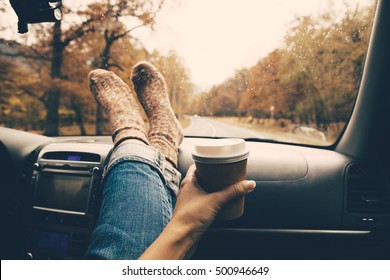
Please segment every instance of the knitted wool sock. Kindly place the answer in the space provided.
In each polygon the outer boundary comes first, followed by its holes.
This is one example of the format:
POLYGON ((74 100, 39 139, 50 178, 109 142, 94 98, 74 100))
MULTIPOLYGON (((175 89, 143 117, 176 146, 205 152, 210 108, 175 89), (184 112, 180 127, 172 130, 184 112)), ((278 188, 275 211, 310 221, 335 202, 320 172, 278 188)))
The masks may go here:
POLYGON ((170 104, 165 80, 161 73, 152 64, 145 62, 141 62, 133 67, 132 78, 133 84, 139 100, 142 105, 149 120, 150 129, 148 134, 148 138, 151 145, 155 147, 161 151, 169 162, 175 167, 177 167, 178 152, 178 148, 183 138, 183 131, 181 126, 175 116, 170 104))
POLYGON ((97 69, 90 72, 88 77, 89 81, 90 89, 96 100, 102 107, 108 116, 112 129, 112 136, 115 147, 125 140, 130 139, 135 139, 140 140, 146 144, 149 144, 145 129, 145 125, 139 106, 136 101, 135 97, 129 87, 116 75, 113 72, 100 69, 97 69))

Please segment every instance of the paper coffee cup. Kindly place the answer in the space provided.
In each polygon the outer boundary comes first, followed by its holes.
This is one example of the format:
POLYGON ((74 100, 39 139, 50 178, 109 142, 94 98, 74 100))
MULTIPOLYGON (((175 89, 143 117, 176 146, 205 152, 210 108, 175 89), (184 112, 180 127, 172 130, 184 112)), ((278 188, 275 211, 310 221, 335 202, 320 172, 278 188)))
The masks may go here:
MULTIPOLYGON (((243 139, 209 139, 195 145, 195 149, 192 154, 196 166, 199 183, 202 188, 208 192, 214 192, 222 189, 230 185, 246 179, 247 169, 247 159, 249 155, 249 152, 243 139)), ((244 196, 231 201, 222 208, 216 220, 224 221, 236 219, 242 215, 244 210, 244 196)))

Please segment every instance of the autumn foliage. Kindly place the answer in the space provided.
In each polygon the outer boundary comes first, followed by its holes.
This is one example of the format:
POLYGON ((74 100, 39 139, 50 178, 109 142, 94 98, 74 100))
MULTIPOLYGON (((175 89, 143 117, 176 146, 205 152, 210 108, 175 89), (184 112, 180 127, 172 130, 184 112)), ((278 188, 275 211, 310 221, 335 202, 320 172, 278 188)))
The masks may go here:
POLYGON ((368 9, 350 9, 340 20, 330 13, 325 13, 316 18, 309 16, 297 17, 284 38, 284 46, 273 51, 249 68, 239 70, 229 79, 208 91, 198 95, 194 100, 193 113, 201 115, 216 116, 231 116, 246 117, 250 120, 271 119, 287 119, 289 123, 297 125, 306 125, 327 131, 335 126, 338 131, 348 119, 353 107, 358 90, 369 40, 374 11, 373 7, 368 9))
MULTIPOLYGON (((154 26, 156 17, 166 0, 141 0, 133 1, 113 0, 93 3, 82 10, 72 10, 65 6, 66 18, 61 22, 31 26, 30 31, 34 38, 31 43, 26 43, 21 40, 10 40, 0 39, 0 125, 42 133, 47 135, 82 134, 110 134, 110 128, 104 115, 90 93, 88 87, 87 75, 92 69, 101 68, 113 71, 130 85, 130 74, 133 65, 141 60, 148 60, 161 67, 165 75, 170 77, 169 81, 171 100, 179 117, 184 113, 180 108, 184 108, 186 91, 190 90, 190 81, 182 61, 173 51, 166 56, 156 53, 150 54, 138 39, 133 36, 133 31, 139 28, 150 29, 154 26)), ((8 10, 2 6, 1 13, 8 10)))

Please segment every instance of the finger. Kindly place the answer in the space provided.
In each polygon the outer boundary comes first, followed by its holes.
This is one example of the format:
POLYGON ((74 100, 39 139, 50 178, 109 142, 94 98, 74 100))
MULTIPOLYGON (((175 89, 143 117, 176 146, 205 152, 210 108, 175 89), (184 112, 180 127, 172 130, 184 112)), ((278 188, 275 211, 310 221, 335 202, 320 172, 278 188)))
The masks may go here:
POLYGON ((234 184, 227 187, 215 193, 218 197, 222 206, 224 204, 235 198, 242 196, 251 192, 255 189, 256 185, 256 182, 251 180, 246 180, 234 184))
POLYGON ((181 187, 185 184, 187 184, 188 181, 193 182, 191 183, 197 182, 196 172, 196 168, 194 164, 192 164, 187 171, 185 178, 182 180, 181 187))
POLYGON ((187 175, 192 176, 196 176, 196 169, 195 164, 192 164, 189 168, 187 172, 187 175))
POLYGON ((196 176, 196 169, 194 164, 192 164, 188 169, 186 175, 184 179, 188 179, 193 177, 196 176))

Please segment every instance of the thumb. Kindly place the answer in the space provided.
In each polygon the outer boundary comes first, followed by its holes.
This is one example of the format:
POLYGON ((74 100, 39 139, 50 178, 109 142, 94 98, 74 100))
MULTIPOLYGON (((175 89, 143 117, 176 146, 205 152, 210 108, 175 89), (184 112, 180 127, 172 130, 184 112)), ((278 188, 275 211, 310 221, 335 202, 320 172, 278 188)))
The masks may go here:
POLYGON ((246 180, 231 185, 217 192, 220 199, 220 202, 222 205, 226 203, 235 198, 242 196, 251 192, 255 189, 256 185, 256 182, 252 180, 246 180))

